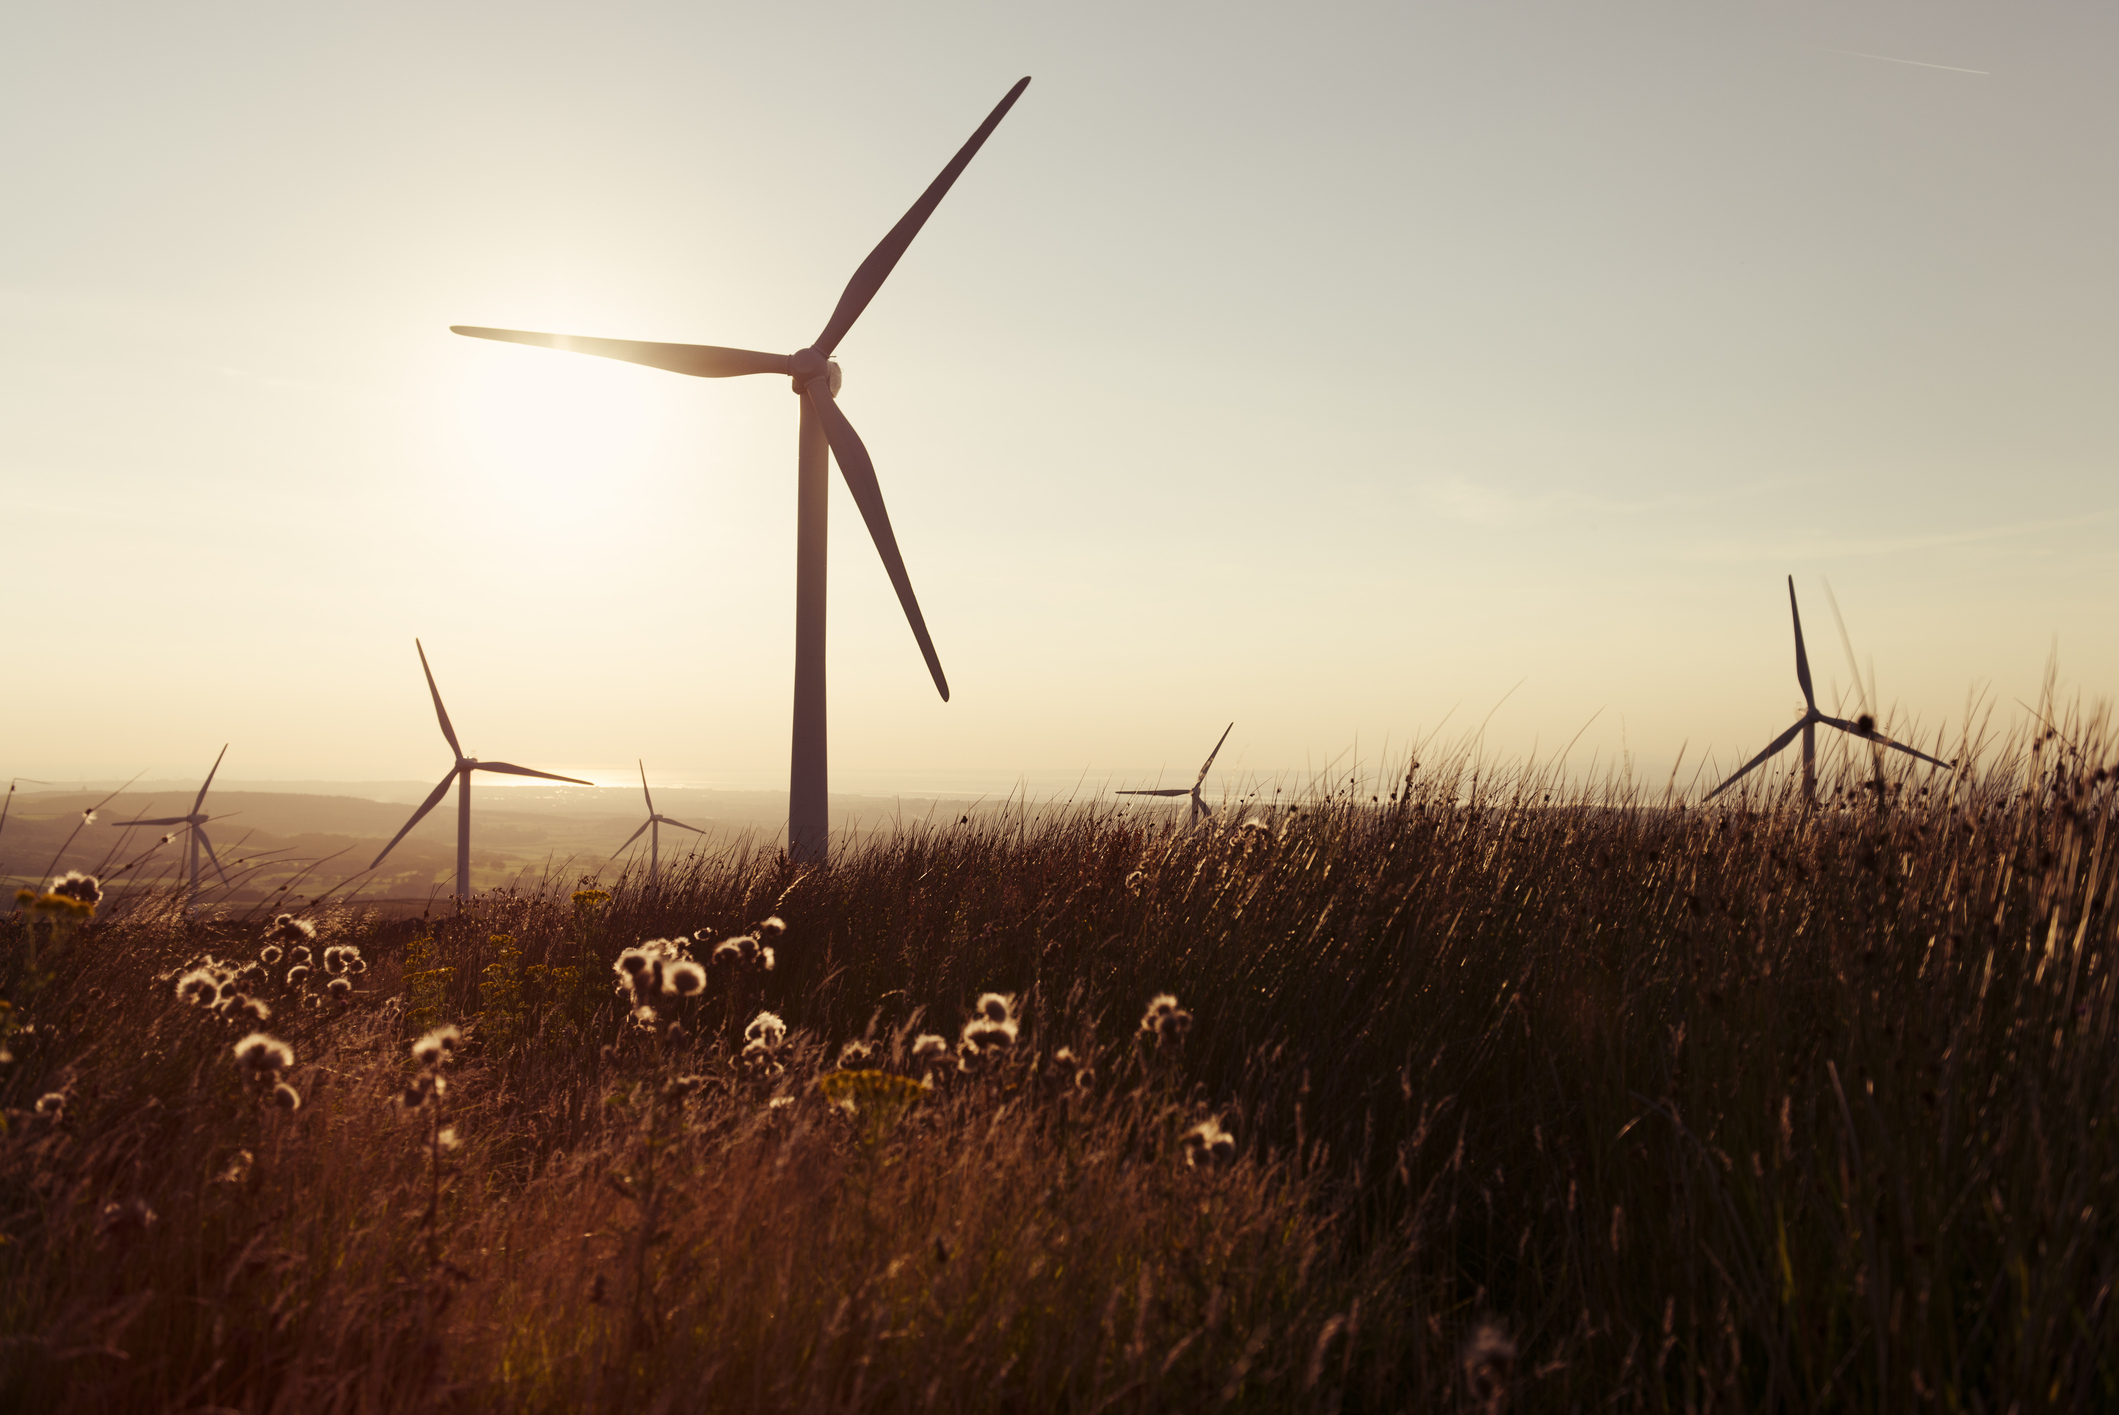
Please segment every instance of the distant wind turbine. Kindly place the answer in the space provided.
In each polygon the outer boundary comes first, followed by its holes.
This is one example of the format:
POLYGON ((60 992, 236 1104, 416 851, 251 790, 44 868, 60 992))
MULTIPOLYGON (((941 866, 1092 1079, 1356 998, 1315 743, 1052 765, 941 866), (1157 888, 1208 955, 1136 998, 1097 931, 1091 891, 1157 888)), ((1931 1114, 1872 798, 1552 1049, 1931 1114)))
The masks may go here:
POLYGON ((1816 704, 1793 583, 1790 575, 1788 585, 1794 631, 1797 679, 1806 701, 1806 709, 1802 716, 1748 763, 1712 791, 1705 800, 1711 800, 1788 746, 1799 734, 1802 739, 1803 792, 1806 803, 1815 803, 1815 726, 1823 724, 1879 745, 1889 747, 1948 770, 1953 765, 1888 738, 1876 731, 1873 719, 1867 712, 1852 722, 1824 715, 1816 704))
POLYGON ((470 796, 472 772, 485 771, 586 785, 594 783, 502 762, 487 762, 464 755, 426 661, 422 644, 415 640, 442 733, 456 756, 454 765, 391 841, 380 852, 370 868, 377 868, 400 840, 444 798, 453 780, 458 785, 457 871, 455 897, 462 899, 471 897, 470 852, 470 796))
POLYGON ((212 848, 204 827, 212 817, 203 812, 203 801, 227 749, 225 743, 197 796, 190 813, 181 817, 142 819, 126 822, 126 828, 141 826, 183 826, 187 830, 188 886, 190 894, 195 897, 199 890, 200 852, 202 845, 224 885, 229 883, 225 870, 212 848))
POLYGON ((1233 727, 1233 721, 1225 730, 1201 768, 1192 788, 1170 788, 1118 791, 1113 794, 1126 795, 1164 797, 1190 796, 1188 819, 1188 827, 1197 823, 1201 816, 1211 814, 1211 807, 1202 799, 1201 788, 1214 760, 1233 727))
POLYGON ((659 824, 667 824, 704 835, 705 830, 659 814, 654 808, 644 771, 644 760, 640 767, 644 795, 649 813, 648 819, 618 848, 621 852, 644 832, 650 837, 650 864, 648 874, 649 883, 654 883, 659 869, 659 824))
POLYGON ((826 326, 811 345, 789 356, 713 346, 642 342, 454 325, 451 332, 472 337, 540 346, 636 363, 697 377, 720 378, 756 374, 787 374, 802 401, 798 442, 798 500, 795 675, 788 848, 794 859, 823 863, 828 853, 828 820, 825 650, 829 459, 835 457, 887 571, 939 694, 947 702, 950 692, 898 548, 870 456, 858 434, 834 401, 842 376, 831 355, 886 280, 927 219, 1027 86, 1027 76, 1015 85, 852 276, 826 326))

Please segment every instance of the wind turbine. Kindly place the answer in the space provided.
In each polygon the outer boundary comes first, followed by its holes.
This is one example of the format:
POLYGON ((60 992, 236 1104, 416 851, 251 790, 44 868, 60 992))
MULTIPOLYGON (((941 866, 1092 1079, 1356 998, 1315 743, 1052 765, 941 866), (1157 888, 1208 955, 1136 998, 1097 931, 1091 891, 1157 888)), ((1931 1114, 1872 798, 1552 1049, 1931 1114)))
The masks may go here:
POLYGON ((1873 719, 1865 712, 1854 723, 1823 714, 1816 704, 1791 574, 1787 579, 1794 630, 1797 679, 1806 701, 1806 709, 1802 716, 1748 763, 1710 792, 1705 799, 1711 801, 1741 778, 1770 759, 1800 735, 1802 739, 1803 794, 1806 803, 1815 803, 1815 729, 1820 723, 1882 746, 1887 746, 1948 770, 1953 765, 1886 737, 1875 730, 1873 719))
POLYGON ((594 355, 709 379, 766 373, 788 375, 799 399, 795 674, 788 847, 791 858, 822 863, 828 856, 827 745, 825 671, 826 575, 829 459, 835 457, 889 576, 936 687, 945 703, 950 693, 897 545, 871 459, 858 434, 833 400, 841 385, 841 369, 831 356, 948 191, 1030 82, 1025 76, 1008 93, 852 276, 826 326, 811 345, 789 356, 713 346, 643 342, 452 325, 456 334, 594 355))
POLYGON ((126 823, 127 828, 138 826, 183 826, 187 828, 188 876, 190 894, 195 897, 199 887, 200 865, 200 850, 203 846, 223 884, 229 884, 224 868, 213 850, 204 828, 211 817, 203 812, 203 801, 228 747, 225 743, 197 796, 190 814, 178 817, 134 820, 126 823))
POLYGON ((1189 796, 1188 828, 1202 816, 1211 814, 1211 807, 1202 799, 1201 788, 1214 760, 1233 727, 1233 721, 1225 730, 1201 768, 1192 788, 1170 788, 1118 791, 1113 794, 1162 797, 1176 797, 1189 796))
POLYGON ((464 756, 426 660, 422 644, 415 640, 442 733, 457 758, 451 769, 375 859, 370 869, 378 867, 399 841, 444 798, 453 780, 458 786, 457 869, 455 898, 470 898, 470 793, 472 772, 479 770, 586 785, 593 783, 502 762, 488 762, 464 756))
POLYGON ((655 880, 659 867, 659 825, 664 823, 704 835, 704 830, 659 814, 654 808, 645 775, 643 761, 640 765, 642 783, 649 813, 648 819, 618 848, 621 852, 644 832, 650 835, 650 865, 648 876, 650 884, 655 880))

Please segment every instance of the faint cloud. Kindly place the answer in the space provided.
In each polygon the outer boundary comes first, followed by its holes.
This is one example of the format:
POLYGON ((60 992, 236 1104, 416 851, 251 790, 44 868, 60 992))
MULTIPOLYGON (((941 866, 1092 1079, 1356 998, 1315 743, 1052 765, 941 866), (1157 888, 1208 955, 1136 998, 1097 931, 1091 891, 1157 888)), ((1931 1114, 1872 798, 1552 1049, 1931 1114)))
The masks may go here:
POLYGON ((1778 563, 1883 556, 1912 552, 1980 545, 2111 521, 2115 512, 2103 511, 2083 515, 1994 527, 1907 535, 1842 536, 1814 535, 1768 543, 1731 541, 1709 542, 1682 552, 1680 558, 1694 563, 1778 563))

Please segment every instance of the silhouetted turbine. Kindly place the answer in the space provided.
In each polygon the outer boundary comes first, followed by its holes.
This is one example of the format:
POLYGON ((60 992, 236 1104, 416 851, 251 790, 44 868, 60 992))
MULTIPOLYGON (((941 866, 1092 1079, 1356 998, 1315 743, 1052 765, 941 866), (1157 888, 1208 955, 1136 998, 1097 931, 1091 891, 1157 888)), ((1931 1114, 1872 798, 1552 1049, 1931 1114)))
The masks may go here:
POLYGON ((788 848, 793 858, 822 862, 828 855, 827 747, 824 644, 829 457, 835 457, 874 542, 941 698, 948 701, 949 689, 900 555, 871 459, 860 438, 833 400, 842 379, 831 355, 875 295, 940 201, 1027 86, 1027 76, 1016 84, 852 276, 826 326, 812 345, 790 356, 714 346, 642 342, 452 325, 460 335, 546 347, 626 361, 697 377, 717 378, 769 373, 788 375, 802 403, 798 441, 798 500, 796 654, 788 848))
POLYGON ((1195 824, 1202 815, 1211 815, 1211 809, 1201 796, 1201 788, 1215 758, 1233 727, 1233 721, 1225 730, 1201 768, 1192 788, 1170 788, 1118 791, 1113 794, 1162 797, 1190 796, 1187 827, 1195 824))
POLYGON ((200 864, 199 854, 202 845, 225 886, 229 883, 224 868, 213 850, 204 828, 211 817, 203 812, 203 800, 228 746, 224 744, 196 798, 191 812, 181 817, 132 820, 126 823, 127 828, 138 826, 183 826, 187 833, 188 871, 188 890, 195 897, 199 886, 200 864))
POLYGON ((651 885, 655 880, 659 869, 659 824, 667 824, 704 835, 704 830, 662 815, 656 812, 644 773, 644 760, 640 767, 644 795, 649 813, 648 819, 619 847, 620 853, 643 833, 648 833, 650 840, 650 863, 648 878, 651 885))
POLYGON ((378 867, 399 841, 443 799, 453 779, 458 785, 457 869, 455 898, 467 898, 471 895, 470 856, 470 797, 471 775, 474 771, 485 771, 586 785, 594 783, 502 762, 487 762, 464 756, 419 642, 415 640, 442 733, 457 758, 451 769, 375 859, 370 869, 378 867))
POLYGON ((1803 792, 1806 803, 1815 803, 1815 726, 1823 724, 1879 745, 1889 747, 1948 770, 1953 765, 1881 735, 1867 714, 1852 722, 1824 715, 1816 704, 1791 574, 1788 585, 1794 628, 1797 679, 1806 701, 1806 710, 1800 718, 1749 762, 1707 795, 1709 802, 1747 774, 1777 754, 1799 735, 1802 739, 1803 792))

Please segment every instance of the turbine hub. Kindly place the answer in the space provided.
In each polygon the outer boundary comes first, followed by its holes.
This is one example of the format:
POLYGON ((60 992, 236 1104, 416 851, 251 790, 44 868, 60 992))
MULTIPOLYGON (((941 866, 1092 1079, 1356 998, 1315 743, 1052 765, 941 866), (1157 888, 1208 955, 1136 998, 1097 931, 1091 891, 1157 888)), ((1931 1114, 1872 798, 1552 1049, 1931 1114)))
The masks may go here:
POLYGON ((806 348, 791 356, 792 390, 799 396, 805 393, 807 386, 820 376, 829 376, 829 391, 835 396, 842 385, 842 371, 836 361, 828 359, 813 348, 806 348))

